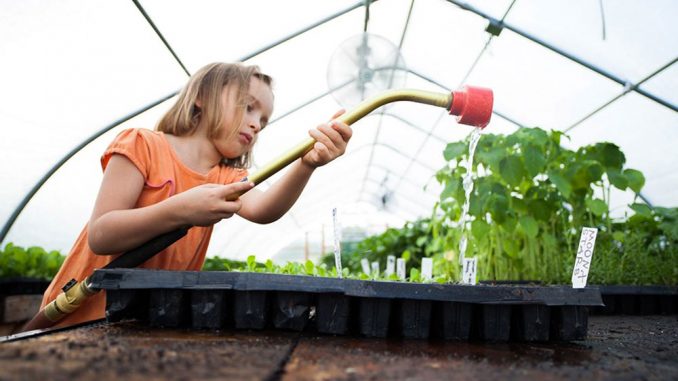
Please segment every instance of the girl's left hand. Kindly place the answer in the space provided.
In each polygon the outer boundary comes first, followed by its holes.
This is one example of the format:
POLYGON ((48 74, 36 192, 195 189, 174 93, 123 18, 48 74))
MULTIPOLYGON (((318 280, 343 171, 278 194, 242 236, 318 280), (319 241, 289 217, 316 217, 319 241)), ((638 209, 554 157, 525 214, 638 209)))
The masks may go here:
POLYGON ((342 109, 333 115, 332 120, 328 123, 319 125, 316 130, 309 130, 309 135, 316 140, 313 149, 302 157, 302 162, 314 168, 324 165, 340 156, 345 152, 347 144, 352 135, 352 130, 347 124, 336 119, 346 112, 342 109))

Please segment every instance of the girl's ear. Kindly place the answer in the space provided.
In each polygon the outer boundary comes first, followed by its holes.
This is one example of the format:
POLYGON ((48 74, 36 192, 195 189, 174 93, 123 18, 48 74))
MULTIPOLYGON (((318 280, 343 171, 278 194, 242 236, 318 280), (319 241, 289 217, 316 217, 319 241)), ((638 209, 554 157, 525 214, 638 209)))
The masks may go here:
POLYGON ((201 109, 202 107, 202 103, 201 99, 197 98, 195 102, 195 106, 197 106, 197 108, 201 109))

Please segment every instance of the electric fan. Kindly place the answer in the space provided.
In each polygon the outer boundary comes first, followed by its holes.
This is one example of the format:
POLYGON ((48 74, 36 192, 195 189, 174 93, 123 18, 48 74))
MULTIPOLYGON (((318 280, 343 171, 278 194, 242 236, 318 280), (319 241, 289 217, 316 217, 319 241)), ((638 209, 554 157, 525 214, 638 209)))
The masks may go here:
POLYGON ((333 54, 328 65, 327 76, 328 86, 335 99, 343 108, 351 109, 362 101, 375 95, 385 90, 404 87, 406 81, 407 71, 404 59, 398 47, 384 37, 368 33, 362 33, 347 39, 341 43, 333 54))

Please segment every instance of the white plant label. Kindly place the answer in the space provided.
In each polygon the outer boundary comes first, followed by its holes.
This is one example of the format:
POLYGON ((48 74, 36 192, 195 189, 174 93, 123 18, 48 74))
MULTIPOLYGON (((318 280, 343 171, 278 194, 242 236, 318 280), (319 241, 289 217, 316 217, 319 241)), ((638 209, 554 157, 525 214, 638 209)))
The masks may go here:
POLYGON ((374 277, 380 276, 379 275, 379 270, 380 270, 378 261, 375 261, 371 263, 371 272, 374 277))
POLYGON ((333 248, 335 260, 335 265, 337 273, 338 278, 342 278, 341 249, 341 244, 340 246, 341 238, 341 232, 338 220, 337 212, 337 208, 332 208, 333 231, 334 235, 333 248))
POLYGON ((462 274, 462 284, 476 285, 477 260, 477 257, 463 259, 462 274))
POLYGON ((395 273, 395 267, 396 257, 390 254, 387 258, 387 262, 386 266, 385 275, 388 277, 395 273))
POLYGON ((432 278, 432 270, 433 262, 432 258, 426 257, 422 258, 421 265, 421 277, 423 282, 430 281, 432 278))
POLYGON ((369 275, 370 275, 370 265, 369 261, 365 258, 362 258, 360 263, 361 263, 362 270, 364 274, 369 275))
POLYGON ((572 288, 586 288, 587 279, 590 269, 597 233, 597 229, 595 228, 584 227, 582 230, 572 275, 572 288))
POLYGON ((398 258, 396 264, 397 277, 401 280, 405 280, 406 278, 406 271, 405 260, 402 258, 398 258))

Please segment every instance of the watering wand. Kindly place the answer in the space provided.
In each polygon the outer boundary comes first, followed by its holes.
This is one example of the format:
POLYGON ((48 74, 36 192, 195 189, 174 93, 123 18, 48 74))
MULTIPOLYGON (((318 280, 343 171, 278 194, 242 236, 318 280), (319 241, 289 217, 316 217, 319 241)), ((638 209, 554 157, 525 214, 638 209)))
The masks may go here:
MULTIPOLYGON (((468 86, 451 94, 408 89, 386 91, 362 102, 352 110, 340 116, 338 120, 350 125, 354 123, 375 109, 386 104, 398 101, 411 101, 445 108, 453 115, 457 115, 458 123, 484 128, 489 122, 492 112, 493 96, 491 90, 482 88, 468 86)), ((312 149, 316 141, 312 138, 308 138, 246 178, 242 180, 252 182, 256 185, 265 180, 312 149)))
MULTIPOLYGON (((489 89, 464 85, 460 90, 449 93, 443 93, 409 89, 392 90, 386 91, 362 102, 352 110, 341 115, 338 120, 351 125, 377 108, 386 104, 398 101, 408 101, 432 105, 447 109, 451 115, 456 115, 458 123, 483 128, 490 122, 493 104, 493 92, 489 89)), ((61 294, 37 313, 24 327, 23 331, 49 328, 74 311, 91 296, 101 291, 90 286, 89 277, 79 282, 73 279, 65 285, 61 294)), ((187 234, 189 227, 184 227, 159 236, 136 248, 123 254, 103 268, 130 268, 137 267, 187 234)), ((312 149, 317 140, 308 138, 241 181, 248 181, 257 185, 302 156, 312 149)), ((227 200, 235 200, 246 192, 242 191, 228 196, 227 200)))

